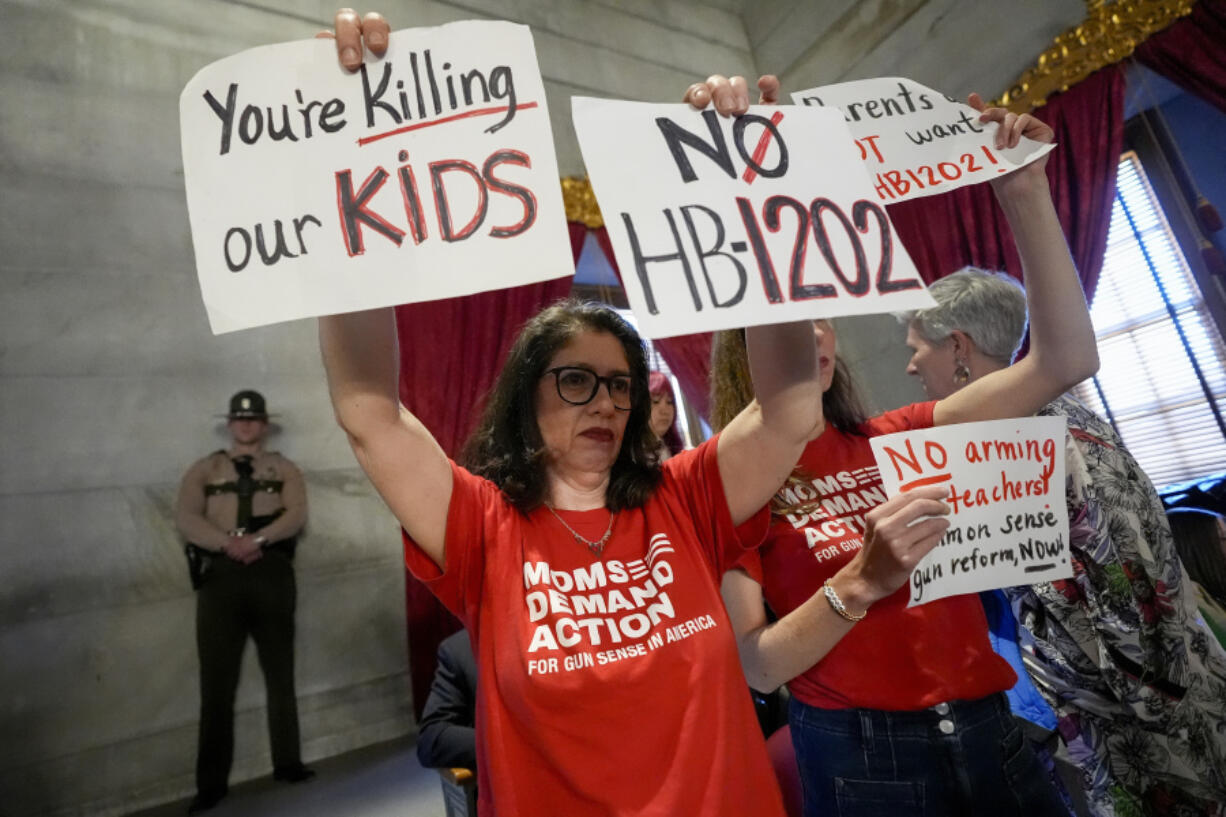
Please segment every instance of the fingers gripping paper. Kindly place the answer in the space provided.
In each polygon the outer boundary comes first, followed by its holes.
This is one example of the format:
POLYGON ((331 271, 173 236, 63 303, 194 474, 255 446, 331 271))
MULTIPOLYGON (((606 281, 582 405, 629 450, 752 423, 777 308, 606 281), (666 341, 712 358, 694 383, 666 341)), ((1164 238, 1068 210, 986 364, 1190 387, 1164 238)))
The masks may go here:
POLYGON ((911 575, 909 607, 957 594, 1071 577, 1068 518, 1065 505, 1064 450, 1066 425, 1063 417, 1029 417, 1016 419, 951 425, 875 437, 871 444, 886 491, 891 496, 924 485, 947 485, 951 524, 940 543, 920 561, 911 575))
POLYGON ((897 77, 883 77, 830 85, 792 93, 796 105, 839 108, 854 137, 859 156, 869 170, 877 199, 887 203, 943 193, 963 186, 986 181, 1031 163, 1044 156, 1055 147, 1023 137, 1017 147, 998 150, 993 142, 998 124, 978 122, 979 113, 970 107, 911 80, 897 77))
POLYGON ((212 330, 217 333, 312 316, 469 294, 574 274, 545 98, 529 28, 502 22, 467 22, 392 33, 385 58, 368 56, 358 74, 347 74, 337 63, 333 40, 313 40, 261 47, 222 60, 203 69, 189 82, 180 99, 185 184, 199 279, 212 330))
POLYGON ((584 159, 609 232, 630 302, 644 336, 659 337, 801 319, 921 308, 934 305, 875 195, 850 135, 837 110, 759 106, 734 119, 680 105, 621 102, 572 97, 573 118, 584 159))

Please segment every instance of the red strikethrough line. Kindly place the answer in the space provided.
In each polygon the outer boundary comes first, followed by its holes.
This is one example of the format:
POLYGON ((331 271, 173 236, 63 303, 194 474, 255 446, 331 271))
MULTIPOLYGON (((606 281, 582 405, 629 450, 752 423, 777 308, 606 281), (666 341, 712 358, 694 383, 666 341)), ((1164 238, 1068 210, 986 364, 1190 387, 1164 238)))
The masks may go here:
MULTIPOLYGON (((771 130, 765 128, 753 153, 753 164, 760 166, 762 161, 765 157, 770 141, 771 130)), ((743 175, 743 180, 747 183, 752 183, 758 174, 751 166, 747 166, 743 175)), ((780 111, 775 111, 769 120, 776 126, 783 120, 783 113, 780 111)))
MULTIPOLYGON (((427 127, 471 117, 496 114, 506 112, 510 106, 497 107, 473 110, 433 120, 408 125, 380 134, 360 138, 357 143, 361 146, 389 137, 427 127)), ((539 105, 535 101, 515 106, 517 110, 534 108, 539 105)))

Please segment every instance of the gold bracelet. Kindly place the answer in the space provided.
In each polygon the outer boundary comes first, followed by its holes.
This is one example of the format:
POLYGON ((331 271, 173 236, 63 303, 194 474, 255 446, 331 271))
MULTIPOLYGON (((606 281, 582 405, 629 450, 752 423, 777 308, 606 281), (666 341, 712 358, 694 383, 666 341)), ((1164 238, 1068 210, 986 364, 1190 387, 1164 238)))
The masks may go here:
POLYGON ((825 596, 828 602, 837 614, 846 620, 853 622, 858 622, 864 619, 867 615, 867 611, 859 614, 854 614, 848 611, 832 585, 829 578, 824 583, 823 587, 825 596))

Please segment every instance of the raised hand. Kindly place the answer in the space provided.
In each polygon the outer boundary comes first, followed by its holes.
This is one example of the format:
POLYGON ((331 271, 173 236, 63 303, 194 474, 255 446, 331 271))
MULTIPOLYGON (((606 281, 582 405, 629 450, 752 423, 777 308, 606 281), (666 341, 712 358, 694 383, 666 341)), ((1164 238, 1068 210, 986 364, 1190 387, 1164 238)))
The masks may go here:
POLYGON ((340 63, 349 71, 356 71, 362 64, 364 46, 377 56, 381 56, 386 52, 390 30, 388 22, 378 12, 370 12, 361 18, 352 8, 341 8, 336 12, 334 20, 334 31, 324 30, 315 35, 319 38, 335 39, 340 63))
MULTIPOLYGON (((1022 137, 1046 144, 1054 142, 1054 132, 1052 128, 1031 114, 1016 114, 1000 107, 988 107, 979 94, 971 93, 968 97, 967 103, 980 113, 979 121, 983 123, 995 122, 999 124, 995 137, 995 146, 998 150, 1015 147, 1019 144, 1022 137)), ((1018 184, 1041 180, 1044 186, 1048 183, 1043 176, 1047 160, 1047 154, 1037 160, 1015 171, 992 178, 991 183, 997 195, 1006 194, 1018 184)))
MULTIPOLYGON (((716 111, 722 115, 730 116, 744 114, 750 105, 747 81, 741 76, 726 77, 718 74, 709 77, 705 82, 691 84, 683 96, 683 101, 700 110, 713 102, 716 111)), ((773 75, 764 75, 758 79, 757 85, 760 93, 758 104, 777 104, 780 85, 778 79, 773 75)))

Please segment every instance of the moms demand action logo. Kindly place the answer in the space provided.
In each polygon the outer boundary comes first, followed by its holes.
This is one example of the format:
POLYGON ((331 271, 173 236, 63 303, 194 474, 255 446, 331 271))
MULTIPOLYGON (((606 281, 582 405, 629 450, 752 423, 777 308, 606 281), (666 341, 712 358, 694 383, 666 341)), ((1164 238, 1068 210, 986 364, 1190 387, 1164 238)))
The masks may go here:
POLYGON ((611 560, 567 571, 554 570, 544 561, 525 562, 523 568, 526 606, 530 622, 540 622, 533 633, 528 652, 614 645, 644 637, 661 621, 675 619, 674 605, 664 588, 674 582, 674 572, 665 555, 676 551, 665 533, 652 536, 645 559, 631 561, 611 560))

